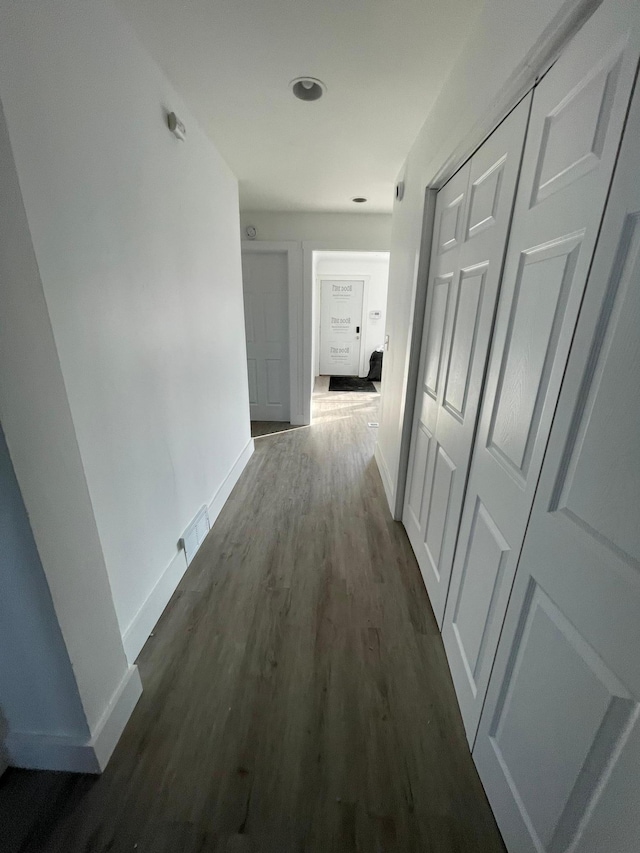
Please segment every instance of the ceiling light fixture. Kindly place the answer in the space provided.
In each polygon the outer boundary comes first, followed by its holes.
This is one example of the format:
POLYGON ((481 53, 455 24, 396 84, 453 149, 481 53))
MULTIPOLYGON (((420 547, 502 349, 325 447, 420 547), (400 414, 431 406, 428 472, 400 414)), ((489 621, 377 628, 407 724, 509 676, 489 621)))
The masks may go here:
POLYGON ((352 202, 360 204, 360 203, 364 203, 368 201, 368 199, 364 197, 353 197, 355 198, 351 198, 352 202))
POLYGON ((290 82, 290 86, 295 97, 304 101, 315 101, 322 97, 326 90, 326 85, 319 79, 311 77, 299 77, 290 82))

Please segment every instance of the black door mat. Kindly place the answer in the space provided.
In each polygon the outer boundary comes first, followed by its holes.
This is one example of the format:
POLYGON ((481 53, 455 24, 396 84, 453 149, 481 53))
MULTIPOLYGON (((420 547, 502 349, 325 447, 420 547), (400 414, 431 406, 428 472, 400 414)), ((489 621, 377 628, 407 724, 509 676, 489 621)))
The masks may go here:
POLYGON ((346 392, 360 392, 377 393, 374 383, 367 379, 354 376, 330 376, 329 391, 346 392))

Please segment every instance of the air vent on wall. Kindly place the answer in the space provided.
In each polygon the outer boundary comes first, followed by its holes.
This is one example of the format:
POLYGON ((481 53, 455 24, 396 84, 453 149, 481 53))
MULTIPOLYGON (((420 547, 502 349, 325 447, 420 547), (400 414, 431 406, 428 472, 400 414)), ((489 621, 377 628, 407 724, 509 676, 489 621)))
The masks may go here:
POLYGON ((203 506, 192 521, 179 541, 179 547, 184 549, 187 565, 189 565, 205 538, 210 528, 210 522, 207 507, 203 506))

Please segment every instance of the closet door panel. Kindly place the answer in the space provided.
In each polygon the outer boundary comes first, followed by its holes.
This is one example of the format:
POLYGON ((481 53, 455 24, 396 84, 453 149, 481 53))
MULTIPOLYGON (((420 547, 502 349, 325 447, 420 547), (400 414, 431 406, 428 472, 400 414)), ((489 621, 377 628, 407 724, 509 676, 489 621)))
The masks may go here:
POLYGON ((525 99, 438 195, 426 320, 420 402, 413 435, 409 485, 403 518, 424 578, 438 624, 442 623, 487 356, 503 259, 531 98, 525 99))
POLYGON ((510 238, 486 383, 463 512, 443 630, 444 642, 469 741, 474 741, 544 453, 616 157, 636 67, 636 50, 628 40, 629 6, 623 16, 606 4, 584 27, 535 90, 510 238), (490 519, 495 555, 486 558, 486 536, 478 537, 478 518, 490 519), (475 607, 464 606, 474 596, 475 607))
POLYGON ((462 242, 470 167, 469 162, 438 192, 432 243, 427 300, 423 336, 419 388, 417 396, 408 474, 403 520, 428 589, 438 584, 425 544, 426 523, 432 496, 437 452, 435 435, 439 409, 442 402, 444 374, 451 333, 453 293, 458 281, 460 246, 462 242))
POLYGON ((640 333, 640 94, 637 90, 625 133, 623 146, 554 421, 473 754, 508 847, 514 851, 555 851, 624 853, 640 849, 637 772, 640 761, 640 541, 637 510, 640 505, 640 333))

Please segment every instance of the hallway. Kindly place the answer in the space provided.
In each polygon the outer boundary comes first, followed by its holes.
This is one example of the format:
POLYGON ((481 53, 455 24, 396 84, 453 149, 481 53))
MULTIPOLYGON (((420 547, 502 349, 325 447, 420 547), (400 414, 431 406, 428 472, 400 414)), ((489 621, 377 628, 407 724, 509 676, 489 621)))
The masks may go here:
POLYGON ((4 853, 46 851, 61 853, 236 851, 337 851, 431 851, 441 853, 497 853, 504 849, 469 754, 441 642, 419 571, 402 525, 391 520, 373 455, 378 395, 321 393, 314 395, 314 425, 260 438, 252 459, 138 659, 145 691, 105 773, 100 778, 9 770, 0 783, 0 848, 4 853))

